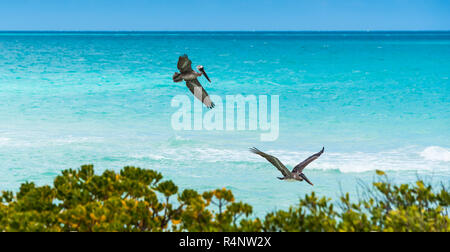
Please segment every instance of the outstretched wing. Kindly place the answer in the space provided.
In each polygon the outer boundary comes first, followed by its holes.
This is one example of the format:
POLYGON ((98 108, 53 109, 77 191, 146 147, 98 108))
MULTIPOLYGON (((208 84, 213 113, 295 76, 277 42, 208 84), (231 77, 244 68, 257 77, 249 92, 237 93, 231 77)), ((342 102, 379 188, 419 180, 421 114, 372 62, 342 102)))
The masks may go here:
POLYGON ((196 98, 203 102, 206 106, 207 107, 211 109, 215 107, 215 105, 211 100, 208 94, 202 86, 198 80, 199 79, 193 79, 195 80, 186 81, 186 85, 196 98))
POLYGON ((182 73, 192 72, 192 63, 189 59, 187 55, 183 55, 179 57, 179 61, 178 62, 177 67, 180 71, 182 73))
POLYGON ((285 177, 290 175, 290 173, 288 169, 281 163, 279 159, 275 157, 262 152, 256 148, 250 148, 250 151, 265 158, 267 160, 279 170, 285 177))
POLYGON ((320 152, 315 154, 311 156, 301 163, 296 166, 293 170, 292 172, 295 173, 302 173, 305 168, 312 162, 319 158, 324 152, 324 147, 320 152))

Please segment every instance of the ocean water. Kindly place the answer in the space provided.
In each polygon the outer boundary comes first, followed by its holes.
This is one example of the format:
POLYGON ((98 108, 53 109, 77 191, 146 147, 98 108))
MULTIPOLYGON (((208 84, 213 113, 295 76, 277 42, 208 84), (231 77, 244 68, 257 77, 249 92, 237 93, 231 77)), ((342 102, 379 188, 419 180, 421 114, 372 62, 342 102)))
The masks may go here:
POLYGON ((285 209, 313 190, 320 195, 334 198, 346 190, 357 196, 357 184, 361 181, 369 183, 375 179, 375 169, 385 170, 394 182, 410 183, 421 177, 433 183, 450 184, 450 32, 342 32, 238 33, 226 32, 214 33, 176 32, 154 33, 2 33, 0 37, 0 190, 16 190, 24 181, 34 181, 41 185, 51 183, 61 170, 78 167, 83 164, 94 164, 99 173, 107 169, 119 170, 127 164, 157 170, 183 188, 206 190, 225 187, 233 190, 237 199, 252 204, 256 215, 261 216, 272 210, 285 209), (211 95, 280 95, 280 135, 276 142, 260 142, 260 131, 174 131, 171 126, 171 115, 179 109, 171 106, 173 96, 189 93, 184 83, 172 83, 178 56, 185 53, 189 55, 194 65, 203 64, 213 83, 209 85, 203 77, 200 81, 211 95), (284 183, 276 179, 278 171, 262 158, 247 151, 254 146, 276 156, 290 168, 325 146, 326 153, 306 169, 305 173, 316 186, 312 187, 305 183, 284 183))

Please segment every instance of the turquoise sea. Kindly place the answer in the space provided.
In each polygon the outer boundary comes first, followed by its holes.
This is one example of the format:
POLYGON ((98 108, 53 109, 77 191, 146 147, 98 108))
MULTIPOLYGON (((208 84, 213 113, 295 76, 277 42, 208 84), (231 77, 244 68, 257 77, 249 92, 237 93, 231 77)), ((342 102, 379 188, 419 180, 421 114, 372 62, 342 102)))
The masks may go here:
POLYGON ((319 196, 338 197, 341 190, 357 194, 357 185, 361 180, 369 184, 375 177, 375 169, 385 170, 392 180, 399 183, 410 183, 421 177, 433 183, 450 184, 450 32, 206 32, 150 32, 146 33, 120 32, 70 32, 1 32, 0 37, 0 190, 16 190, 24 181, 34 181, 41 185, 50 183, 63 169, 76 168, 83 164, 94 164, 99 173, 106 169, 119 170, 122 166, 131 165, 158 170, 181 187, 205 190, 225 187, 234 191, 237 199, 252 204, 257 216, 298 203, 299 198, 314 190, 319 196), (276 142, 260 142, 260 131, 174 131, 171 126, 171 116, 178 109, 171 106, 172 97, 190 92, 183 83, 173 83, 172 78, 179 55, 187 53, 195 65, 203 64, 213 83, 209 85, 204 78, 199 79, 211 95, 280 95, 280 136, 276 142), (262 158, 249 152, 248 148, 253 146, 279 157, 290 168, 325 146, 325 154, 304 171, 315 184, 314 188, 305 183, 284 183, 276 179, 278 171, 262 158))

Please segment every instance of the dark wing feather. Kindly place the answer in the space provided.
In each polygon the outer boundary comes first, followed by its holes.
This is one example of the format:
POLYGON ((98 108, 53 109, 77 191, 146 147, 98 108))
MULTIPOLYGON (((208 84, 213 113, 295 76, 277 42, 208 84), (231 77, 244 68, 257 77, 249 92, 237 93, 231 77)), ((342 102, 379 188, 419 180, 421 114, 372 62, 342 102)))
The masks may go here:
POLYGON ((179 59, 177 66, 177 67, 180 71, 182 73, 192 72, 192 63, 189 59, 187 55, 182 55, 184 56, 180 56, 179 59))
POLYGON ((290 173, 288 169, 281 163, 279 159, 275 157, 262 152, 256 148, 250 148, 250 150, 251 152, 261 156, 263 157, 279 170, 285 177, 290 175, 290 173))
POLYGON ((193 79, 195 80, 186 81, 186 85, 196 98, 203 102, 206 106, 206 107, 210 108, 210 109, 215 107, 215 105, 211 100, 208 94, 202 86, 198 80, 199 79, 193 79))
POLYGON ((312 162, 319 158, 324 152, 324 147, 320 152, 315 154, 311 156, 301 163, 296 166, 293 170, 292 172, 295 173, 302 173, 305 168, 312 162))

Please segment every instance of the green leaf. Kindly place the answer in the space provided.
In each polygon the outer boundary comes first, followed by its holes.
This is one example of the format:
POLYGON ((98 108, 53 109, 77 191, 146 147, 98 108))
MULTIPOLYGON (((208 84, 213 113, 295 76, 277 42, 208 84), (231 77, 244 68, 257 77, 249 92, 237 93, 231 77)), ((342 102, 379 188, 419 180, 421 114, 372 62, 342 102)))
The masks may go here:
POLYGON ((376 170, 376 174, 379 176, 384 176, 387 174, 385 172, 380 170, 376 170))

